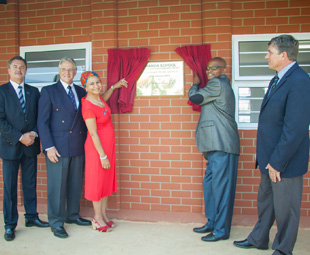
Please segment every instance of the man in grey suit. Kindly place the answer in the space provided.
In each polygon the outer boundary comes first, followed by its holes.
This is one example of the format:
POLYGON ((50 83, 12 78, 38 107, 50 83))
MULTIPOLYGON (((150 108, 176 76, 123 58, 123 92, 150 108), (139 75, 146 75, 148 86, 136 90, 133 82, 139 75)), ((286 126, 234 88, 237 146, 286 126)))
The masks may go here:
POLYGON ((238 164, 238 158, 240 151, 240 143, 237 125, 234 118, 235 114, 235 97, 228 78, 225 74, 226 68, 226 61, 218 56, 210 60, 206 68, 209 81, 205 87, 200 89, 198 87, 200 81, 199 77, 195 73, 193 86, 189 89, 189 100, 193 103, 201 106, 201 112, 195 135, 198 150, 202 152, 207 162, 207 167, 203 183, 203 188, 205 204, 205 215, 209 221, 203 226, 192 230, 197 233, 210 233, 201 238, 203 241, 212 242, 229 238, 230 233, 234 202, 236 185, 238 164))

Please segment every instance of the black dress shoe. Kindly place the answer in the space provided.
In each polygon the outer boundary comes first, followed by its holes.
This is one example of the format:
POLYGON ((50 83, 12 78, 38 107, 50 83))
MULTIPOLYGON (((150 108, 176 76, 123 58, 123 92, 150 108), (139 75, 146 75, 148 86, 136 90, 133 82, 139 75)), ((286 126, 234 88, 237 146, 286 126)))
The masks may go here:
POLYGON ((54 232, 54 236, 61 238, 67 238, 68 236, 67 232, 66 231, 63 226, 59 226, 61 227, 53 228, 52 229, 53 234, 54 232))
POLYGON ((9 228, 5 230, 4 238, 6 241, 10 241, 14 240, 15 236, 15 230, 10 228, 9 228))
POLYGON ((227 237, 219 237, 215 235, 212 233, 211 233, 207 235, 202 237, 201 240, 203 241, 210 242, 214 242, 220 240, 225 240, 229 238, 227 237))
POLYGON ((213 229, 211 229, 206 226, 207 224, 204 225, 204 226, 196 228, 193 228, 193 231, 197 233, 208 233, 213 231, 213 229))
POLYGON ((38 218, 33 220, 25 219, 25 226, 28 227, 32 227, 34 226, 42 228, 47 227, 49 227, 49 223, 47 222, 42 221, 38 218))
POLYGON ((269 248, 267 247, 268 248, 263 247, 265 248, 260 248, 256 247, 253 245, 249 243, 247 239, 240 241, 234 241, 233 243, 236 247, 248 249, 251 248, 255 248, 263 250, 267 250, 269 248))
POLYGON ((65 222, 69 224, 76 224, 82 226, 86 226, 91 225, 91 221, 87 220, 88 219, 84 219, 80 217, 78 218, 73 220, 69 219, 68 218, 65 222))

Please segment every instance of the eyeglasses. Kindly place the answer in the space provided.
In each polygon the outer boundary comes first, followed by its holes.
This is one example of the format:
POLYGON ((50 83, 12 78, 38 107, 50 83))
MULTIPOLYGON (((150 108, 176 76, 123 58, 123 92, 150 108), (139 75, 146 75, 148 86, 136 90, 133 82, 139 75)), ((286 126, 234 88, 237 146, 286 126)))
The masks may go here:
POLYGON ((205 67, 206 69, 207 70, 215 70, 219 68, 224 68, 224 66, 209 66, 205 67))
POLYGON ((60 72, 66 73, 64 72, 69 72, 70 73, 74 72, 74 69, 68 68, 70 69, 63 68, 59 69, 62 71, 60 72))

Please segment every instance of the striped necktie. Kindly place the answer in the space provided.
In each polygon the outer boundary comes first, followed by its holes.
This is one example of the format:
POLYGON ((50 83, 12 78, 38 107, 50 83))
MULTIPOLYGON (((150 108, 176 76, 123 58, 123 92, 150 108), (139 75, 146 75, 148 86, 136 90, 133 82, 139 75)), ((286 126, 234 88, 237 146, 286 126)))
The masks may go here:
POLYGON ((268 97, 269 96, 271 92, 276 86, 279 80, 278 74, 277 73, 272 84, 268 93, 268 97))
POLYGON ((69 84, 67 88, 68 90, 68 95, 71 101, 72 102, 75 109, 76 111, 77 109, 77 107, 74 95, 72 91, 72 88, 69 84))
POLYGON ((18 96, 20 103, 24 113, 25 113, 25 104, 22 88, 24 88, 20 85, 19 84, 18 89, 19 89, 18 96))

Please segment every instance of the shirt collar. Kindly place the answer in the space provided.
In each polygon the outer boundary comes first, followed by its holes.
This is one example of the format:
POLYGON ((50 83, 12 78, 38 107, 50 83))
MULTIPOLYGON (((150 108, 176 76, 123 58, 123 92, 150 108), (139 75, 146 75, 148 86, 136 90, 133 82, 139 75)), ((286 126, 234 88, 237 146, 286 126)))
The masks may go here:
POLYGON ((286 73, 296 62, 295 60, 294 62, 290 64, 285 67, 280 71, 278 73, 279 81, 282 77, 283 79, 283 77, 286 73))
POLYGON ((66 91, 68 88, 66 87, 71 86, 72 89, 73 87, 73 83, 69 84, 66 83, 60 79, 61 84, 62 84, 66 91))
POLYGON ((22 86, 24 89, 24 81, 20 84, 19 84, 15 82, 10 79, 10 82, 16 91, 18 88, 18 86, 22 86))

